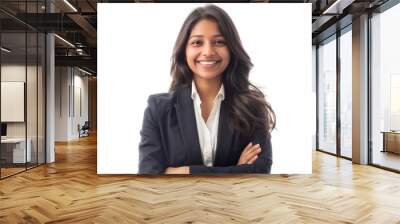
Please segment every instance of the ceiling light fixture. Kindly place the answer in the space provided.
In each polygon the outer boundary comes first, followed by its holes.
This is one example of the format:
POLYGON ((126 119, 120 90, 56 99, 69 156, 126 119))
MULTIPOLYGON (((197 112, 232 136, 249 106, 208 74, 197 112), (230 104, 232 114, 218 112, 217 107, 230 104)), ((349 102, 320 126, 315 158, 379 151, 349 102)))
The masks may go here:
POLYGON ((60 36, 56 34, 53 35, 68 45, 74 48, 75 48, 75 45, 74 45, 65 39, 60 36))
POLYGON ((82 69, 78 67, 78 71, 79 70, 84 73, 90 75, 88 76, 92 76, 92 74, 87 71, 82 69))
POLYGON ((64 0, 64 1, 73 11, 78 12, 78 10, 69 2, 67 1, 69 0, 64 0))
POLYGON ((0 47, 1 51, 3 51, 7 53, 10 53, 12 51, 4 47, 1 47, 1 49, 0 47))
POLYGON ((77 48, 76 51, 78 54, 79 55, 83 55, 84 54, 83 49, 79 48, 77 48))
POLYGON ((356 0, 337 0, 325 10, 324 11, 322 14, 342 14, 344 9, 354 2, 356 0))

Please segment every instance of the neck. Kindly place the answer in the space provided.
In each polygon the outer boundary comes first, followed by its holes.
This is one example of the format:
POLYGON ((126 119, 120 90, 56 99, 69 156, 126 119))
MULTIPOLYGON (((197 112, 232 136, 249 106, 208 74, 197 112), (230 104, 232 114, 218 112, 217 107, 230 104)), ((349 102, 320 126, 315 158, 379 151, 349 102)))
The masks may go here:
POLYGON ((206 79, 195 78, 194 80, 196 85, 197 91, 200 97, 201 101, 213 101, 218 93, 220 89, 222 84, 222 80, 219 78, 214 79, 210 80, 206 79))

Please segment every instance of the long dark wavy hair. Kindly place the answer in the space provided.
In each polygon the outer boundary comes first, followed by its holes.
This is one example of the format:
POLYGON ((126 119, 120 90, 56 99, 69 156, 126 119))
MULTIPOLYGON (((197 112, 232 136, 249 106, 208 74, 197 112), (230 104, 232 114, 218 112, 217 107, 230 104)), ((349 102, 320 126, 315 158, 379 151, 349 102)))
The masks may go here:
POLYGON ((220 31, 224 37, 230 53, 230 61, 222 76, 222 80, 225 90, 225 99, 227 103, 232 121, 229 123, 234 130, 246 135, 250 135, 257 129, 265 130, 269 134, 275 126, 275 114, 270 105, 265 99, 264 95, 257 87, 250 83, 248 78, 250 70, 253 65, 249 56, 243 48, 238 32, 233 22, 227 13, 220 8, 214 5, 208 5, 206 6, 197 8, 191 12, 184 22, 179 33, 173 50, 171 71, 172 81, 169 91, 174 91, 180 87, 190 85, 193 79, 193 74, 186 62, 186 55, 185 53, 188 40, 193 27, 202 19, 211 19, 217 23, 220 31))

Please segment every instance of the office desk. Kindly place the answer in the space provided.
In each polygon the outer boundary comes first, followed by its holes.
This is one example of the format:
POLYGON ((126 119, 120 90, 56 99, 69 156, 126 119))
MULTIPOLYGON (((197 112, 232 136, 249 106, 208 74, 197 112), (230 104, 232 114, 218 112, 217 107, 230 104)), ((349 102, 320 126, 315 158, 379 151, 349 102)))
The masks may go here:
POLYGON ((400 132, 398 131, 385 131, 380 133, 383 133, 383 152, 390 152, 400 154, 400 132))
POLYGON ((5 139, 1 139, 1 154, 2 158, 6 160, 6 162, 11 163, 20 163, 31 162, 31 146, 32 142, 30 138, 27 139, 26 155, 25 152, 25 138, 7 138, 5 139))

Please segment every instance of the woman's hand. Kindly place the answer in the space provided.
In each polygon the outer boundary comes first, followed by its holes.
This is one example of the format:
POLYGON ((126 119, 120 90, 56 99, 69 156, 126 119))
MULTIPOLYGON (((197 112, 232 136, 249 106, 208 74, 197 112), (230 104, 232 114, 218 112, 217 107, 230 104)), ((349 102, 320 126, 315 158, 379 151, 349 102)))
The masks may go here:
POLYGON ((238 162, 237 165, 247 164, 251 164, 256 161, 257 157, 258 159, 258 155, 261 151, 261 148, 259 144, 254 145, 250 142, 242 152, 238 162))
POLYGON ((190 170, 188 166, 183 166, 181 167, 169 167, 165 170, 165 174, 190 174, 190 170))

